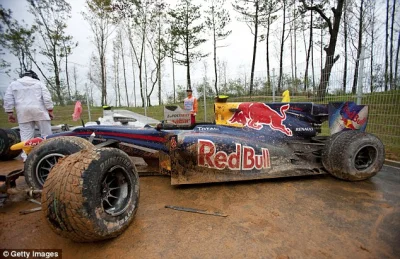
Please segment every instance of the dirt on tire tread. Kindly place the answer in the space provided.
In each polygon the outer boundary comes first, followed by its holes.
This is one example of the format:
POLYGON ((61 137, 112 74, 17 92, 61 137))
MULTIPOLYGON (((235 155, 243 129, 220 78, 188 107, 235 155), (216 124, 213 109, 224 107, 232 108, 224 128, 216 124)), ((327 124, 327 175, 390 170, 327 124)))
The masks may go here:
POLYGON ((82 172, 81 167, 87 167, 89 161, 97 155, 94 150, 86 150, 70 156, 63 161, 63 163, 58 163, 53 169, 48 178, 54 178, 55 184, 51 186, 52 181, 45 182, 44 192, 42 196, 42 203, 44 207, 44 214, 46 218, 50 209, 54 209, 56 213, 62 217, 57 220, 62 220, 66 228, 61 231, 57 229, 51 224, 51 228, 64 237, 80 242, 90 242, 94 240, 99 240, 103 239, 102 236, 90 234, 88 234, 94 231, 90 221, 83 217, 82 213, 85 212, 81 205, 85 202, 82 196, 82 184, 80 180, 82 176, 82 172), (59 199, 64 200, 69 202, 62 204, 65 209, 55 208, 55 198, 49 193, 59 193, 59 199), (62 181, 71 181, 74 188, 68 191, 67 186, 71 186, 62 181), (71 224, 70 220, 74 220, 74 224, 71 224), (68 175, 63 177, 63 173, 68 175))

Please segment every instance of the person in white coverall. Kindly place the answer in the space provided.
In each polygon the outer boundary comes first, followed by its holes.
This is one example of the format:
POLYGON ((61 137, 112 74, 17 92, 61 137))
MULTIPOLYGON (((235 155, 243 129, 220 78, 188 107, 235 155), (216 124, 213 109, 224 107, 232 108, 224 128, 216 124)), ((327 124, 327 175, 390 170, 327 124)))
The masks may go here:
MULTIPOLYGON (((18 120, 21 138, 22 142, 28 140, 34 137, 35 127, 36 126, 40 129, 40 133, 42 137, 52 134, 51 125, 51 119, 53 119, 53 104, 50 93, 44 84, 39 79, 36 73, 30 70, 22 74, 21 78, 12 82, 7 89, 4 98, 4 107, 5 111, 8 115, 8 121, 14 123, 18 120), (17 117, 14 114, 14 108, 15 108, 17 117)), ((25 162, 27 156, 24 152, 21 156, 25 162)))

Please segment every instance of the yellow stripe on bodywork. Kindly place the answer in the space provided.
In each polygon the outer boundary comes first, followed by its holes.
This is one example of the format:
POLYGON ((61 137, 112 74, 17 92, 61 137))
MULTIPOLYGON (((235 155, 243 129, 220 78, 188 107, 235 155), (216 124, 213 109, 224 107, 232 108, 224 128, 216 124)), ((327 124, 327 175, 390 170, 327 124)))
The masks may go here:
POLYGON ((240 102, 232 102, 228 103, 216 103, 214 104, 215 114, 215 120, 217 125, 224 125, 236 127, 244 127, 244 125, 240 123, 229 123, 228 120, 233 116, 235 112, 230 111, 230 109, 235 109, 239 106, 240 102))

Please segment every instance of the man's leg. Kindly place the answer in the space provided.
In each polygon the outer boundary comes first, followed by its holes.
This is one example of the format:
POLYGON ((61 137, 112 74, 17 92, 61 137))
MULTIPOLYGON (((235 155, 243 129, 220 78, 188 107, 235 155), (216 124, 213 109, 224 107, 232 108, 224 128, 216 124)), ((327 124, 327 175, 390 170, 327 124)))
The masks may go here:
MULTIPOLYGON (((25 141, 30 139, 34 137, 35 126, 35 122, 28 122, 24 123, 19 123, 21 141, 25 141)), ((27 159, 27 154, 23 151, 21 155, 21 157, 25 163, 26 157, 27 159)))
POLYGON ((40 130, 41 137, 45 137, 52 134, 51 125, 51 121, 49 120, 40 120, 42 121, 38 121, 37 123, 40 130))

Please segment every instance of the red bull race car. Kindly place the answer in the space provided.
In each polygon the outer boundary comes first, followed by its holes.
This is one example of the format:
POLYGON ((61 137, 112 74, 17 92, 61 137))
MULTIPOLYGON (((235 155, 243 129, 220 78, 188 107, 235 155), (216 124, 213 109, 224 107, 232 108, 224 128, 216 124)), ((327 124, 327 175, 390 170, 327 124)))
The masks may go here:
POLYGON ((376 136, 365 132, 369 107, 348 102, 325 105, 310 103, 292 103, 228 102, 224 99, 219 99, 214 103, 215 123, 201 123, 185 127, 179 127, 166 121, 154 127, 132 128, 98 125, 77 128, 72 131, 51 135, 45 140, 39 139, 31 140, 24 144, 26 149, 36 145, 29 154, 25 164, 24 172, 27 183, 34 189, 42 189, 42 209, 51 227, 56 233, 76 241, 89 242, 111 238, 121 234, 133 219, 138 205, 139 195, 139 173, 154 172, 170 176, 172 185, 236 181, 308 175, 330 174, 344 180, 355 181, 368 179, 380 171, 384 161, 384 146, 376 136), (320 136, 322 122, 329 122, 330 136, 320 136))

